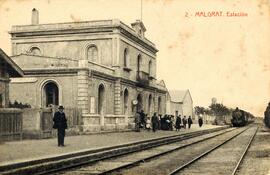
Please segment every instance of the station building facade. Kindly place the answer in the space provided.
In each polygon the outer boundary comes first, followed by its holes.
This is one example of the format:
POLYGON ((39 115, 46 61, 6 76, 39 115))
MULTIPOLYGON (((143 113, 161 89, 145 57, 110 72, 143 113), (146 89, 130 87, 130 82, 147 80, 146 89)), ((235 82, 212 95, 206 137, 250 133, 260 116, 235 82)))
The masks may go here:
POLYGON ((78 108, 81 112, 81 124, 84 131, 95 131, 111 129, 118 125, 119 128, 124 128, 133 123, 135 112, 143 109, 151 117, 155 111, 159 114, 166 113, 166 88, 157 82, 156 77, 156 54, 158 51, 154 44, 144 36, 146 30, 144 24, 138 20, 132 23, 130 27, 119 20, 106 20, 78 22, 47 24, 38 24, 38 15, 33 13, 31 25, 12 26, 11 34, 12 50, 12 59, 22 68, 25 73, 25 77, 12 79, 10 88, 11 99, 30 104, 32 107, 45 108, 51 105, 63 105, 67 108, 78 108))

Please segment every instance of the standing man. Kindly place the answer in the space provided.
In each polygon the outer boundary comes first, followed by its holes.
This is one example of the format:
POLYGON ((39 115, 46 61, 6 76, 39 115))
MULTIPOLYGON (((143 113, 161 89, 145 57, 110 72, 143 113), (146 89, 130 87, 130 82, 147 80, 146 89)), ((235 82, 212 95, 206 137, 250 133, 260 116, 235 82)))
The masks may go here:
POLYGON ((176 131, 179 131, 181 127, 181 117, 180 116, 182 115, 180 115, 176 117, 176 120, 175 125, 176 131))
POLYGON ((60 105, 58 108, 59 111, 55 112, 53 120, 54 123, 53 128, 56 129, 57 129, 58 135, 58 146, 64 146, 65 129, 67 129, 67 121, 64 111, 63 113, 64 107, 60 105))
POLYGON ((191 116, 189 116, 188 119, 188 129, 192 128, 191 127, 191 125, 193 122, 191 118, 191 116))
POLYGON ((141 128, 145 128, 146 124, 146 115, 143 110, 141 110, 140 114, 141 120, 140 118, 141 128))
POLYGON ((151 121, 152 119, 152 127, 154 133, 157 129, 158 125, 158 118, 156 114, 156 113, 155 111, 154 116, 153 114, 151 121))

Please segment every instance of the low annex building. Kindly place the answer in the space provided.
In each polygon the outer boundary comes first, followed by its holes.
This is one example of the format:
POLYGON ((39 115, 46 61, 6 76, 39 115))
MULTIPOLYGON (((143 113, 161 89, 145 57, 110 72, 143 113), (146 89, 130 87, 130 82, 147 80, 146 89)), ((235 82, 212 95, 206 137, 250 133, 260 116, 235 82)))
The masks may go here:
POLYGON ((0 48, 0 108, 5 108, 9 107, 9 88, 10 78, 15 77, 21 77, 23 76, 23 72, 13 60, 8 56, 7 56, 5 52, 0 48))
POLYGON ((176 115, 186 116, 186 117, 190 116, 193 118, 194 118, 193 107, 193 101, 189 90, 169 90, 167 96, 167 101, 166 105, 167 105, 166 109, 166 113, 171 115, 178 116, 176 115))
POLYGON ((166 102, 166 88, 158 84, 156 78, 156 54, 158 51, 154 44, 145 37, 146 28, 142 22, 138 20, 132 23, 130 27, 119 20, 105 20, 78 22, 47 24, 39 24, 37 9, 33 9, 32 14, 32 25, 27 25, 13 26, 10 32, 12 44, 12 59, 22 68, 25 73, 25 78, 14 78, 11 83, 11 99, 30 104, 32 107, 41 108, 45 108, 52 105, 63 105, 67 108, 75 108, 81 110, 81 125, 84 131, 96 131, 110 129, 114 129, 116 125, 123 129, 127 127, 129 123, 134 123, 134 114, 138 111, 142 109, 150 116, 155 112, 159 114, 165 114, 166 102))

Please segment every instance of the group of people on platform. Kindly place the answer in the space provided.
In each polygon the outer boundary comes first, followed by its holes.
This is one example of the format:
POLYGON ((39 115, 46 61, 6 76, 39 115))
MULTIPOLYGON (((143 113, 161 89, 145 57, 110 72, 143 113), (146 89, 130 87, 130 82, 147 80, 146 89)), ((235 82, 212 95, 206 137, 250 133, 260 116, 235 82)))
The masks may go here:
MULTIPOLYGON (((149 131, 152 129, 154 133, 157 130, 174 130, 174 126, 177 132, 178 131, 182 128, 186 129, 186 128, 188 124, 188 129, 190 129, 193 122, 190 115, 187 120, 185 115, 182 119, 180 115, 176 116, 176 118, 172 115, 163 115, 165 116, 160 115, 158 116, 156 112, 151 118, 145 114, 143 110, 140 110, 142 111, 136 113, 135 118, 135 131, 139 132, 141 128, 146 129, 149 131)), ((58 146, 60 147, 64 146, 65 129, 67 129, 67 120, 64 111, 64 107, 62 106, 58 106, 58 111, 54 113, 53 121, 54 123, 52 128, 57 129, 58 141, 58 146)), ((198 121, 200 128, 203 124, 203 122, 202 117, 201 118, 200 116, 198 121)))
MULTIPOLYGON (((137 112, 135 116, 135 131, 139 132, 141 128, 142 129, 145 129, 149 131, 152 129, 154 133, 157 130, 169 130, 173 131, 175 127, 176 132, 177 131, 180 131, 181 128, 187 129, 186 128, 190 129, 193 122, 191 116, 188 117, 188 119, 185 115, 182 119, 180 114, 175 117, 174 115, 169 115, 165 114, 164 116, 160 115, 157 115, 156 111, 151 118, 142 110, 138 112, 137 112)), ((198 121, 199 125, 199 127, 202 127, 203 123, 202 117, 199 117, 198 121)))

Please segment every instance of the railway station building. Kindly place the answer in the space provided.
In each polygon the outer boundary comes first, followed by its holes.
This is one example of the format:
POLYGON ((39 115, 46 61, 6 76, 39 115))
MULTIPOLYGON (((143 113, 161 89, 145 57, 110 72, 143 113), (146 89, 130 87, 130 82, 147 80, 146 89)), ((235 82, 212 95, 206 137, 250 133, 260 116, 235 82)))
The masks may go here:
POLYGON ((138 111, 143 110, 151 117, 155 111, 159 114, 165 114, 166 110, 166 88, 156 80, 156 63, 157 59, 156 55, 158 51, 154 43, 148 40, 145 36, 146 29, 142 21, 138 20, 133 23, 129 26, 116 19, 79 22, 44 24, 39 24, 39 18, 37 9, 33 9, 32 14, 32 24, 13 26, 10 32, 12 45, 12 54, 11 58, 20 66, 25 73, 25 77, 21 78, 13 78, 10 87, 11 101, 17 100, 21 102, 30 104, 34 108, 46 108, 49 106, 57 106, 61 104, 67 109, 75 109, 80 111, 81 116, 79 125, 81 125, 83 131, 94 131, 120 129, 124 129, 134 124, 134 114, 138 111))

